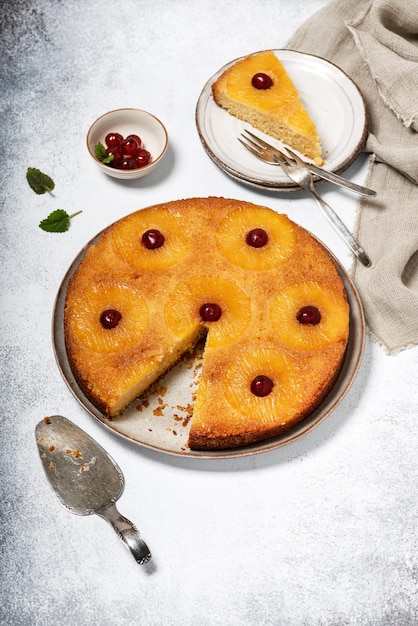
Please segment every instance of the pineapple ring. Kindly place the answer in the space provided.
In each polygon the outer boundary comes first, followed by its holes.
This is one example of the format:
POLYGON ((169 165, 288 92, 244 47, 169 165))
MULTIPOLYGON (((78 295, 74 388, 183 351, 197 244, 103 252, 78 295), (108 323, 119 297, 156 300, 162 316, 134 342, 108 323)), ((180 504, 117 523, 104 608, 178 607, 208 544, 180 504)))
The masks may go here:
POLYGON ((118 257, 135 269, 158 270, 174 265, 183 259, 189 251, 190 245, 187 229, 181 224, 181 217, 176 216, 167 209, 159 208, 158 211, 151 209, 145 209, 127 216, 118 222, 113 228, 112 242, 113 248, 118 257), (160 248, 148 249, 142 245, 141 241, 143 233, 152 229, 160 230, 165 239, 164 243, 160 248))
POLYGON ((109 285, 97 284, 91 286, 90 290, 82 294, 73 304, 76 314, 69 317, 69 323, 71 327, 71 331, 84 346, 96 352, 107 353, 126 349, 136 345, 139 338, 148 324, 149 317, 147 304, 140 294, 136 293, 127 285, 109 285), (110 309, 115 309, 121 313, 122 317, 117 326, 111 329, 104 328, 100 321, 101 312, 110 309))
POLYGON ((185 282, 181 282, 169 295, 165 307, 165 314, 168 325, 175 335, 182 337, 188 335, 197 329, 200 324, 209 329, 206 341, 206 347, 217 347, 230 344, 243 334, 249 325, 252 316, 251 309, 251 301, 244 291, 233 282, 229 280, 218 278, 209 278, 205 276, 197 276, 185 282), (223 312, 218 322, 202 322, 199 311, 201 306, 209 302, 216 302, 223 312))
POLYGON ((347 338, 349 307, 344 295, 340 294, 321 284, 312 281, 293 285, 274 296, 270 304, 270 316, 275 331, 281 340, 293 348, 305 350, 317 350, 333 342, 337 342, 347 338), (316 325, 302 324, 298 322, 297 317, 299 310, 306 306, 314 306, 321 312, 321 321, 316 325))
POLYGON ((279 416, 285 420, 296 413, 302 408, 304 401, 303 391, 301 387, 301 375, 291 357, 283 352, 282 348, 271 344, 264 347, 249 347, 238 353, 227 369, 223 382, 223 391, 227 400, 239 413, 251 416, 262 423, 275 422, 279 416), (256 396, 251 391, 251 384, 255 377, 263 374, 272 380, 273 386, 271 393, 263 397, 256 396))
POLYGON ((232 211, 220 224, 216 232, 217 245, 222 255, 235 265, 245 269, 254 270, 264 270, 273 269, 286 260, 296 248, 297 238, 291 223, 287 216, 276 213, 270 209, 262 207, 252 208, 244 207, 232 211), (269 240, 265 246, 258 248, 254 248, 245 243, 248 232, 256 228, 262 228, 268 234, 269 240))

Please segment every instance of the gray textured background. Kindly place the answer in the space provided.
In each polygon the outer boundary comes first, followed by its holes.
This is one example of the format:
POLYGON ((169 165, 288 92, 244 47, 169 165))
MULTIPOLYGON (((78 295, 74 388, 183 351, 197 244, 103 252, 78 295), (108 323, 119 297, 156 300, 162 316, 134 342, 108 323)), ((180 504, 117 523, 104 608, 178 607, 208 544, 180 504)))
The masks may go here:
MULTIPOLYGON (((412 626, 418 623, 417 444, 417 348, 390 357, 368 340, 360 373, 350 393, 330 418, 301 441, 267 454, 233 460, 197 461, 171 457, 125 443, 94 422, 72 398, 55 365, 50 336, 51 317, 55 296, 64 274, 81 247, 102 228, 127 213, 150 204, 188 196, 222 195, 263 203, 284 212, 320 237, 349 268, 351 257, 305 195, 264 193, 233 182, 210 161, 200 145, 194 122, 195 103, 206 80, 228 61, 256 50, 281 47, 308 15, 327 4, 326 0, 205 1, 201 0, 53 1, 3 0, 0 6, 1 30, 1 215, 0 220, 1 314, 0 335, 2 396, 0 473, 1 503, 0 623, 7 625, 161 625, 412 626), (94 517, 76 518, 61 508, 44 479, 35 444, 34 427, 44 414, 63 413, 95 437, 116 458, 126 477, 126 489, 118 508, 138 525, 155 555, 153 572, 142 571, 104 522, 94 517), (160 169, 140 182, 120 183, 101 174, 88 157, 84 139, 90 123, 106 110, 130 105, 151 111, 166 123, 171 147, 160 169), (55 208, 82 212, 64 235, 46 234, 37 225, 55 208), (25 182, 26 167, 35 166, 52 175, 57 185, 53 195, 36 196, 25 182)), ((324 185, 324 196, 353 223, 356 203, 354 197, 324 185)), ((363 156, 346 174, 354 180, 364 181, 367 165, 363 156)))

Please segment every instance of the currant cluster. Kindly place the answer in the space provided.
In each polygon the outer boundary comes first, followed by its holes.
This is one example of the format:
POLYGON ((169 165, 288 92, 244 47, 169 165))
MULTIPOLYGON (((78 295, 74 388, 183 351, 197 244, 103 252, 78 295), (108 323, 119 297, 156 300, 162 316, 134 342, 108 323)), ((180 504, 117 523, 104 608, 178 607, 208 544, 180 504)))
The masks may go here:
POLYGON ((142 141, 138 135, 134 134, 129 135, 125 138, 119 133, 113 132, 106 135, 105 139, 106 151, 109 156, 113 155, 113 160, 108 164, 113 168, 125 170, 130 170, 145 167, 151 160, 151 153, 143 148, 142 141))

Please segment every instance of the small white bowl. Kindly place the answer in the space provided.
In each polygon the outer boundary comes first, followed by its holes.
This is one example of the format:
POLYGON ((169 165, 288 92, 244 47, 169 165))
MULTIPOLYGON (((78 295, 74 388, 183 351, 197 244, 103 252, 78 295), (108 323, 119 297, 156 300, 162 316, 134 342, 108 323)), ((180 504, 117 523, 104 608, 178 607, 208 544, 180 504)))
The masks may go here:
POLYGON ((122 108, 105 113, 92 124, 87 133, 87 148, 95 162, 103 172, 112 177, 122 179, 133 179, 143 177, 156 169, 160 163, 167 149, 168 143, 168 136, 164 125, 153 115, 143 110, 131 108, 122 108), (144 149, 149 151, 151 155, 150 163, 144 167, 131 170, 123 170, 114 168, 99 161, 95 155, 95 145, 100 142, 105 146, 105 136, 111 132, 118 132, 124 137, 136 133, 142 140, 142 145, 144 149))

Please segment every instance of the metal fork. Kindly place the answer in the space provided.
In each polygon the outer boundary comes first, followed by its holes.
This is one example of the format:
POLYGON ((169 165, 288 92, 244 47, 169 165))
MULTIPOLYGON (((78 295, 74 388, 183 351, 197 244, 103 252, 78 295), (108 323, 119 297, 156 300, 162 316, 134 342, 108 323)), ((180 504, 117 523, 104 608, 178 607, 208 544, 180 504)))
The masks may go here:
MULTIPOLYGON (((313 174, 318 177, 365 197, 372 197, 376 196, 376 191, 352 182, 331 171, 326 170, 300 158, 297 154, 291 151, 290 148, 286 146, 286 155, 288 155, 296 162, 308 169, 313 174)), ((271 156, 275 152, 280 153, 280 150, 267 142, 263 141, 263 144, 266 149, 271 149, 271 156)), ((255 140, 260 141, 261 139, 246 129, 245 132, 255 140)), ((279 162, 268 161, 275 165, 280 166, 279 162)))
POLYGON ((282 152, 272 147, 263 140, 249 131, 243 131, 247 134, 238 138, 241 144, 257 157, 266 162, 275 164, 279 163, 287 176, 302 188, 310 192, 313 196, 324 215, 353 252, 362 264, 367 267, 371 266, 371 261, 367 254, 331 207, 321 198, 314 187, 312 174, 305 166, 295 162, 282 152))

